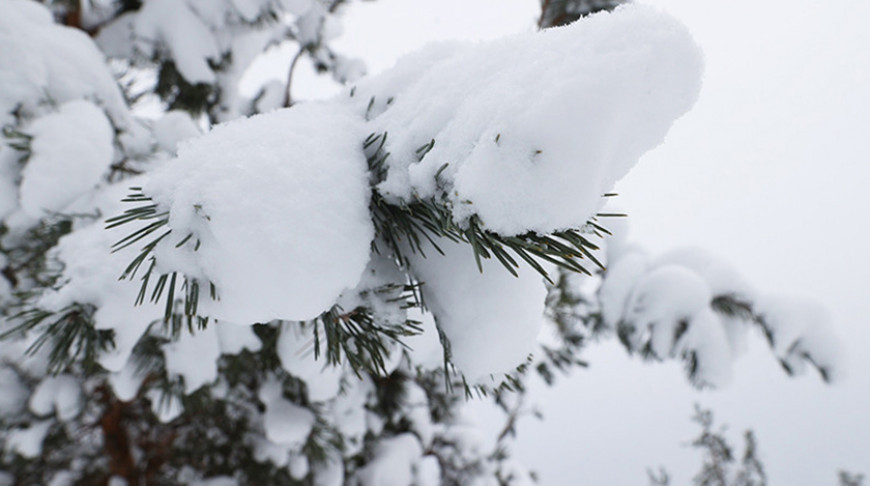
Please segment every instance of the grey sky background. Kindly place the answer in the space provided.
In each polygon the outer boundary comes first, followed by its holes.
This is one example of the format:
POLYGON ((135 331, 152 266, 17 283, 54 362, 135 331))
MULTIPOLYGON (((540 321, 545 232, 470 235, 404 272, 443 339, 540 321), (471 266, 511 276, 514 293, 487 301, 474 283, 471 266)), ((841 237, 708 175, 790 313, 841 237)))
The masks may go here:
MULTIPOLYGON (((665 144, 647 155, 618 187, 620 206, 629 213, 633 238, 655 252, 686 245, 705 247, 727 260, 760 290, 805 296, 826 304, 849 361, 848 378, 828 387, 813 373, 791 380, 779 368, 759 333, 752 337, 747 354, 738 362, 733 385, 723 390, 698 392, 691 389, 677 364, 650 365, 631 358, 613 341, 590 347, 586 357, 592 365, 551 388, 540 386, 532 391, 546 420, 527 418, 520 422, 516 456, 540 472, 544 485, 646 485, 646 467, 664 466, 673 473, 675 485, 686 484, 700 463, 698 455, 686 446, 698 430, 689 420, 694 402, 713 408, 719 423, 729 423, 728 437, 742 446, 742 430, 755 429, 772 485, 834 485, 839 468, 870 474, 870 268, 870 159, 870 3, 865 0, 728 0, 647 0, 674 14, 690 28, 706 55, 707 67, 701 98, 695 108, 675 125, 665 144)), ((483 39, 533 29, 538 9, 537 0, 381 0, 353 5, 347 12, 345 32, 335 45, 344 53, 363 57, 373 73, 390 66, 397 56, 431 40, 460 38, 483 39)), ((302 99, 325 94, 303 66, 294 85, 294 96, 302 99)))

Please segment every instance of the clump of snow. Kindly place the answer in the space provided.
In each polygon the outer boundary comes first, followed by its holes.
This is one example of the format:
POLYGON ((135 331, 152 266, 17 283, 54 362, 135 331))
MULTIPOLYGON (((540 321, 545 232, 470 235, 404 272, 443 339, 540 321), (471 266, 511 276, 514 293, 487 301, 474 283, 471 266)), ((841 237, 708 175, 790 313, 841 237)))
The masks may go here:
POLYGON ((369 188, 364 155, 360 144, 366 133, 361 121, 341 107, 324 104, 306 104, 218 126, 212 132, 182 145, 178 159, 164 166, 145 188, 159 205, 170 209, 169 225, 175 234, 158 248, 158 261, 164 271, 176 270, 215 283, 220 300, 203 302, 202 311, 215 318, 241 323, 266 322, 276 319, 303 320, 314 318, 332 305, 344 289, 354 287, 368 261, 373 230, 368 210, 369 188), (175 245, 191 232, 196 237, 179 250, 175 245), (201 247, 194 251, 196 239, 201 240, 201 247))
POLYGON ((26 402, 29 391, 25 386, 18 374, 8 367, 4 367, 0 369, 0 390, 4 390, 0 395, 0 421, 4 418, 15 414, 22 410, 26 402))
POLYGON ((142 8, 138 11, 134 21, 134 30, 136 34, 137 48, 144 53, 153 53, 156 47, 166 49, 181 75, 191 84, 214 82, 215 76, 208 61, 216 62, 220 60, 221 50, 208 25, 196 13, 186 1, 170 0, 150 0, 143 4, 142 8))
POLYGON ((0 5, 0 44, 4 47, 0 60, 0 125, 11 124, 14 120, 12 113, 17 110, 25 114, 39 113, 41 102, 63 103, 67 101, 85 98, 94 101, 106 109, 116 126, 125 127, 130 121, 125 102, 114 78, 106 66, 103 54, 98 50, 91 39, 80 30, 56 25, 50 12, 39 3, 26 0, 4 0, 0 5))
POLYGON ((833 336, 829 315, 825 308, 810 300, 798 297, 765 295, 758 300, 756 310, 761 317, 764 328, 774 352, 792 374, 803 374, 807 360, 817 367, 827 381, 835 381, 844 375, 844 366, 841 346, 833 336))
POLYGON ((640 252, 633 252, 622 256, 619 260, 611 259, 606 275, 599 290, 599 297, 603 318, 606 325, 611 328, 615 328, 625 313, 628 300, 636 281, 647 272, 649 266, 647 254, 640 252))
POLYGON ((277 445, 284 446, 294 450, 300 450, 308 438, 314 425, 316 417, 313 412, 289 401, 282 396, 281 384, 274 379, 263 384, 259 393, 260 400, 265 404, 266 410, 263 425, 267 439, 277 445))
POLYGON ((22 172, 22 180, 20 186, 20 207, 30 216, 37 218, 49 213, 60 211, 76 198, 92 190, 100 181, 112 162, 114 132, 103 111, 90 102, 82 100, 74 100, 61 105, 56 113, 43 116, 34 121, 26 130, 33 137, 30 144, 30 155, 22 172))
MULTIPOLYGON (((117 231, 106 231, 100 222, 83 222, 72 232, 62 238, 49 256, 63 264, 61 280, 65 285, 45 292, 38 301, 38 307, 50 311, 59 311, 74 303, 95 305, 96 309, 93 318, 96 329, 113 329, 115 347, 101 354, 97 360, 107 371, 119 371, 125 366, 133 348, 150 324, 162 318, 164 309, 149 303, 134 307, 139 285, 118 283, 118 278, 130 261, 130 255, 122 252, 112 253, 111 246, 121 237, 117 231)), ((95 207, 102 214, 119 214, 125 209, 120 201, 127 192, 126 184, 108 187, 98 192, 85 212, 93 212, 95 207)), ((138 179, 128 179, 129 184, 136 184, 138 179)))
POLYGON ((422 456, 422 449, 420 443, 414 435, 409 433, 404 433, 380 441, 375 448, 374 457, 368 464, 357 472, 356 476, 359 486, 407 486, 415 483, 414 473, 415 465, 422 456))
POLYGON ((237 325, 225 322, 219 322, 214 324, 220 346, 220 352, 223 354, 237 354, 244 350, 248 350, 252 352, 259 351, 262 347, 262 343, 255 333, 252 327, 245 325, 237 325))
POLYGON ((686 323, 701 311, 709 306, 712 298, 710 291, 705 282, 695 273, 677 265, 664 265, 644 275, 635 285, 627 305, 626 313, 623 318, 634 330, 631 340, 633 348, 638 349, 648 340, 651 351, 659 358, 664 358, 672 355, 676 332, 681 323, 686 323))
POLYGON ((649 150, 661 143, 670 125, 693 105, 699 91, 702 64, 701 55, 686 28, 669 16, 651 7, 630 6, 560 28, 474 45, 437 45, 408 56, 385 74, 361 82, 353 94, 360 110, 375 116, 372 131, 389 133, 386 149, 390 154, 387 178, 377 188, 385 196, 404 201, 443 195, 450 199, 457 222, 476 214, 488 230, 511 235, 533 230, 544 233, 581 225, 601 206, 601 196, 649 150), (435 139, 434 147, 418 162, 418 149, 435 139), (366 110, 373 96, 377 109, 366 110))
POLYGON ((31 411, 38 416, 44 416, 54 413, 59 420, 66 421, 73 419, 80 413, 83 405, 82 392, 78 380, 69 375, 48 376, 39 383, 31 396, 28 404, 31 411))
POLYGON ((7 451, 17 453, 26 458, 33 459, 41 455, 43 442, 53 422, 52 419, 33 423, 28 427, 20 429, 15 429, 8 431, 5 440, 5 446, 7 451))
POLYGON ((361 379, 351 379, 345 384, 344 393, 338 395, 332 403, 332 422, 344 438, 344 455, 349 456, 362 452, 365 434, 368 430, 366 419, 366 405, 370 396, 374 394, 374 386, 369 375, 363 375, 361 379))
POLYGON ((618 251, 610 252, 608 267, 598 292, 604 324, 611 329, 616 329, 630 351, 637 351, 657 359, 681 357, 687 360, 691 379, 698 385, 723 386, 731 381, 733 360, 744 350, 750 324, 758 323, 767 335, 773 350, 790 373, 802 373, 807 361, 818 367, 826 381, 836 379, 842 368, 838 346, 830 330, 828 316, 817 304, 803 300, 771 296, 759 297, 740 275, 721 259, 697 248, 681 248, 672 250, 656 258, 651 258, 642 250, 618 239, 618 251))
POLYGON ((137 368, 133 360, 129 360, 125 366, 119 371, 109 373, 108 380, 116 397, 122 401, 129 401, 135 398, 146 376, 138 373, 137 368))
POLYGON ((169 111, 162 117, 155 121, 152 127, 152 133, 159 149, 171 154, 176 153, 179 142, 192 138, 201 134, 201 131, 195 122, 188 113, 181 111, 169 111))
POLYGON ((518 268, 519 278, 513 276, 503 268, 498 261, 490 260, 483 261, 483 272, 478 271, 470 245, 444 241, 438 243, 445 255, 440 254, 433 248, 426 249, 426 258, 415 254, 411 260, 412 271, 422 284, 421 290, 426 304, 434 315, 438 327, 449 340, 451 361, 465 376, 469 383, 480 383, 490 375, 510 372, 526 360, 536 347, 536 338, 544 320, 543 314, 546 289, 542 277, 528 266, 518 268))
POLYGON ((311 333, 293 324, 287 324, 282 327, 276 348, 283 369, 292 375, 304 381, 306 385, 309 400, 313 402, 320 402, 329 400, 337 396, 341 388, 342 367, 328 365, 325 358, 315 359, 313 346, 311 344, 311 333))
POLYGON ((208 326, 203 329, 199 329, 193 334, 184 332, 176 339, 163 345, 162 349, 165 359, 166 370, 170 377, 179 376, 183 378, 185 394, 192 393, 204 385, 214 382, 218 376, 218 368, 217 361, 221 353, 218 335, 213 326, 208 326))
POLYGON ((173 394, 165 393, 157 388, 152 388, 146 395, 151 403, 151 409, 160 422, 165 423, 169 423, 184 412, 184 407, 179 397, 173 394))

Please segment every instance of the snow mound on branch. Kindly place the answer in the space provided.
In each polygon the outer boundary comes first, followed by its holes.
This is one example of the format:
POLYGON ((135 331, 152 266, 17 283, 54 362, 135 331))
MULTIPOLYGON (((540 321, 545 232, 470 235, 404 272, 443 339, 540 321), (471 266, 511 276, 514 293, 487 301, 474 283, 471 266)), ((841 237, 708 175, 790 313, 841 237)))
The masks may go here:
POLYGON ((88 192, 101 182, 103 174, 108 170, 113 158, 113 130, 103 111, 88 101, 76 100, 61 105, 58 112, 40 117, 25 130, 33 137, 30 144, 31 154, 23 170, 20 188, 20 206, 27 215, 36 218, 44 216, 46 212, 59 212, 76 198, 88 192))
POLYGON ((757 304, 757 312, 762 318, 768 339, 773 350, 790 374, 800 375, 805 372, 807 360, 819 369, 825 379, 832 382, 841 378, 844 373, 844 366, 841 346, 834 336, 831 328, 830 317, 825 308, 812 301, 795 297, 769 296, 761 297, 757 304))
POLYGON ((107 68, 103 55, 88 36, 79 30, 55 25, 50 12, 43 6, 28 0, 3 0, 0 4, 0 45, 2 49, 0 62, 0 126, 14 122, 13 112, 20 109, 25 115, 39 111, 39 103, 47 101, 60 103, 75 99, 86 98, 93 100, 105 108, 117 126, 125 127, 130 121, 122 95, 112 75, 107 68))
POLYGON ((758 324, 767 336, 773 351, 790 374, 801 374, 809 363, 818 368, 826 381, 834 381, 841 375, 843 366, 839 346, 830 328, 829 318, 823 308, 812 302, 778 296, 758 295, 730 265, 705 251, 697 248, 681 248, 672 250, 655 259, 640 250, 618 242, 622 250, 612 254, 599 293, 604 324, 617 331, 627 349, 658 360, 681 358, 687 360, 690 377, 696 385, 724 386, 731 381, 733 361, 744 350, 746 337, 752 325, 758 324))
POLYGON ((546 290, 542 277, 528 266, 518 267, 519 279, 505 270, 497 260, 483 260, 483 273, 475 265, 471 245, 439 240, 443 256, 431 247, 426 250, 426 258, 416 254, 411 262, 412 269, 418 280, 423 283, 421 290, 426 304, 435 317, 438 328, 449 339, 451 362, 462 372, 469 383, 482 383, 491 375, 510 372, 525 361, 536 348, 536 338, 544 321, 543 313, 546 290))
POLYGON ((156 258, 164 271, 177 271, 215 283, 219 301, 203 300, 201 310, 205 315, 238 323, 268 322, 275 319, 308 320, 330 308, 344 289, 354 287, 367 263, 374 231, 368 211, 370 191, 361 142, 365 136, 363 122, 342 107, 325 104, 307 104, 218 126, 208 134, 181 145, 178 159, 164 166, 144 189, 160 206, 170 209, 169 225, 174 233, 159 246, 156 258), (188 234, 194 234, 185 247, 175 248, 188 234), (201 248, 195 249, 196 239, 201 240, 201 248))
POLYGON ((456 222, 477 215, 487 229, 506 235, 530 231, 547 232, 581 225, 600 208, 601 196, 636 163, 641 155, 660 144, 672 123, 692 106, 699 92, 702 57, 686 28, 670 16, 650 7, 630 6, 567 26, 480 44, 438 44, 401 59, 391 71, 360 83, 353 95, 359 109, 367 113, 376 132, 388 132, 389 172, 378 188, 385 196, 403 201, 445 195, 451 200, 456 222), (434 139, 434 147, 420 159, 420 149, 434 139))

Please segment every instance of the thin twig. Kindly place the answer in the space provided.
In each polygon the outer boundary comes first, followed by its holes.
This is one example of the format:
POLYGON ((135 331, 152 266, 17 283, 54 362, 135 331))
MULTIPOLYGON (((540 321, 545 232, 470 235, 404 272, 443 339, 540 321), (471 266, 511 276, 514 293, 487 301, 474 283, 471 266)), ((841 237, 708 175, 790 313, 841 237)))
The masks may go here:
POLYGON ((283 105, 285 108, 292 106, 293 103, 291 93, 293 74, 299 59, 300 59, 305 50, 304 47, 301 47, 294 57, 290 65, 288 70, 285 94, 285 97, 283 105))

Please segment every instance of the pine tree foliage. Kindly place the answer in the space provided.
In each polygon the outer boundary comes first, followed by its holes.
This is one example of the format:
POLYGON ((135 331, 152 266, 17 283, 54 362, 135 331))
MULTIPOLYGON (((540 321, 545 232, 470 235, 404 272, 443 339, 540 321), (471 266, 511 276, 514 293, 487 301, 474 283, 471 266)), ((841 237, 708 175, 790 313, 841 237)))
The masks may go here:
MULTIPOLYGON (((756 437, 751 429, 745 431, 743 435, 744 440, 743 453, 738 453, 726 436, 727 426, 716 426, 713 411, 702 407, 696 404, 692 419, 701 429, 699 435, 689 445, 702 453, 700 469, 692 479, 693 486, 763 486, 769 484, 756 437)), ((666 468, 660 467, 657 471, 647 470, 650 486, 667 486, 672 484, 670 475, 666 468)), ((863 475, 840 471, 838 477, 840 486, 860 486, 863 482, 863 475)))
MULTIPOLYGON (((378 128, 353 140, 366 174, 365 199, 372 232, 368 263, 357 282, 316 313, 296 320, 281 318, 233 324, 210 315, 227 291, 199 269, 177 263, 211 249, 209 207, 194 202, 187 227, 162 194, 148 193, 149 176, 177 162, 178 143, 198 136, 202 128, 281 108, 268 117, 310 113, 303 122, 326 134, 335 126, 313 116, 331 105, 298 103, 290 93, 297 63, 308 62, 340 83, 353 84, 365 69, 332 48, 344 0, 236 0, 232 1, 108 0, 99 2, 11 0, 0 5, 0 39, 13 55, 0 68, 9 89, 0 95, 0 319, 0 429, 0 484, 319 484, 531 484, 535 475, 509 457, 516 421, 523 412, 525 382, 535 373, 551 384, 559 373, 586 365, 580 353, 592 341, 618 335, 628 349, 650 359, 684 359, 695 385, 720 385, 709 365, 733 359, 693 329, 720 323, 694 319, 704 311, 760 325, 786 370, 797 373, 807 360, 830 379, 836 372, 810 332, 792 332, 749 293, 716 292, 690 313, 679 314, 665 347, 655 335, 670 315, 644 316, 636 297, 650 292, 640 271, 627 276, 624 263, 632 259, 617 231, 619 215, 594 210, 573 226, 511 233, 496 230, 481 214, 456 217, 468 202, 456 199, 455 173, 462 160, 446 162, 435 172, 433 193, 400 198, 384 187, 401 153, 391 151, 391 141, 404 135, 377 125, 405 100, 361 82, 344 102, 378 128), (547 339, 532 353, 484 377, 466 376, 458 341, 451 337, 434 280, 420 277, 467 248, 469 254, 455 270, 490 279, 509 289, 519 281, 546 282, 547 339), (241 80, 262 53, 278 45, 296 50, 286 80, 261 82, 251 97, 238 90, 241 80), (469 398, 491 400, 504 413, 505 427, 494 440, 485 440, 461 410, 469 398), (435 360, 422 355, 427 345, 436 350, 435 360)), ((622 2, 543 2, 542 27, 561 25, 622 2)), ((426 136, 413 153, 416 163, 427 165, 450 139, 426 136)), ((522 158, 531 167, 549 157, 548 147, 533 147, 522 158)), ((497 150, 518 142, 496 131, 490 137, 497 150)), ((471 287, 467 299, 484 299, 487 289, 471 287)), ((646 303, 670 302, 672 294, 650 295, 646 303)), ((483 322, 462 322, 462 329, 482 327, 483 322)))

